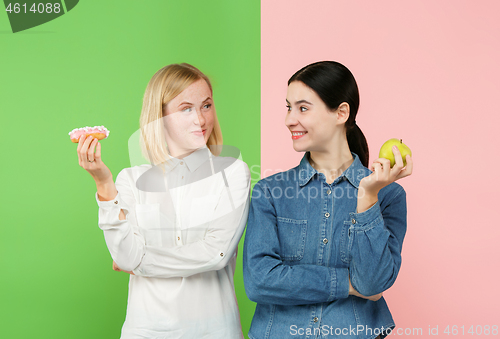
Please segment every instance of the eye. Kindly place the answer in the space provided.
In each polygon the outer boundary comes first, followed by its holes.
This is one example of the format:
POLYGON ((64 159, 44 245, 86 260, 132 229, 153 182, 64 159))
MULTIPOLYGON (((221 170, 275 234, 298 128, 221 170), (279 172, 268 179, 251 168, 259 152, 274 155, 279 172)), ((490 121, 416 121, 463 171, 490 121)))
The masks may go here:
POLYGON ((290 105, 286 105, 288 113, 289 112, 291 111, 291 106, 290 105))
POLYGON ((307 107, 301 106, 300 109, 301 112, 303 112, 307 111, 307 107))
POLYGON ((209 108, 213 105, 211 104, 207 104, 203 106, 205 109, 211 109, 209 108))
POLYGON ((192 110, 192 108, 191 107, 187 107, 183 109, 182 108, 182 112, 191 112, 192 110))

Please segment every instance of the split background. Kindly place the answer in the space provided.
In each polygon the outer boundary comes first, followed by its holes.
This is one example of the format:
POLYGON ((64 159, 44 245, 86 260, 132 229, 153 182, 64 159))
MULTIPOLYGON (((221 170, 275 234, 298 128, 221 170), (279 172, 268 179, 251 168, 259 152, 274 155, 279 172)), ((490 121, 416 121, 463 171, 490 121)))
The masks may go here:
MULTIPOLYGON (((373 161, 382 142, 393 137, 402 138, 413 150, 415 164, 414 175, 401 181, 408 195, 408 230, 403 249, 403 265, 397 282, 384 294, 399 328, 423 328, 423 337, 428 337, 428 329, 438 326, 441 337, 447 325, 467 329, 499 325, 500 300, 496 291, 500 258, 496 209, 500 186, 496 171, 499 165, 497 131, 500 123, 498 93, 500 86, 500 22, 496 19, 500 6, 497 1, 356 1, 324 0, 202 1, 198 0, 172 1, 151 0, 110 2, 82 1, 68 14, 38 27, 12 34, 6 13, 0 14, 0 105, 2 160, 0 262, 0 337, 6 338, 118 338, 125 315, 128 275, 112 271, 110 257, 97 224, 94 180, 79 166, 75 146, 66 134, 75 127, 104 125, 111 131, 110 138, 102 142, 103 160, 115 175, 130 164, 127 140, 138 128, 142 97, 148 81, 158 69, 170 63, 189 62, 202 69, 213 81, 215 104, 226 143, 240 148, 254 180, 297 165, 302 155, 292 150, 290 135, 284 125, 286 81, 297 69, 316 60, 335 60, 344 64, 354 73, 360 89, 361 105, 357 120, 368 140, 373 161)), ((243 330, 247 334, 255 305, 245 296, 241 267, 242 245, 241 241, 235 283, 243 330)))

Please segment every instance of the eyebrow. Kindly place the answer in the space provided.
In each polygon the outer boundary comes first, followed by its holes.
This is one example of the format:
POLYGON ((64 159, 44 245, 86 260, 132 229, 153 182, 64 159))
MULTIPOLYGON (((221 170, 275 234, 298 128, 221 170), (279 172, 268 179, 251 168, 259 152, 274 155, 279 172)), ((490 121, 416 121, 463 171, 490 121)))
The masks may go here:
MULTIPOLYGON (((295 104, 296 105, 302 104, 303 103, 311 105, 313 105, 313 104, 305 100, 298 100, 300 101, 296 101, 295 104)), ((289 105, 291 103, 286 99, 286 101, 289 105)))
MULTIPOLYGON (((185 101, 181 103, 177 106, 179 107, 186 104, 189 105, 194 105, 190 102, 185 101)), ((211 97, 207 97, 203 102, 203 103, 211 99, 211 97)))

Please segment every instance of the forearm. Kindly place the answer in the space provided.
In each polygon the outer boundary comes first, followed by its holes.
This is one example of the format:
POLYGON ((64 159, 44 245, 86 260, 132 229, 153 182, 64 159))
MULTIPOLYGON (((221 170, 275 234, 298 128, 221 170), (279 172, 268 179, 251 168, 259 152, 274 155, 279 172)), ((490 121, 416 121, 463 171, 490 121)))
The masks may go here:
POLYGON ((390 202, 384 204, 383 212, 378 201, 366 211, 359 213, 351 213, 352 223, 348 232, 350 246, 348 250, 350 258, 350 276, 353 287, 360 293, 364 295, 371 295, 380 293, 392 286, 396 279, 401 265, 401 255, 402 245, 406 229, 406 202, 403 189, 395 193, 394 197, 389 198, 390 202))
POLYGON ((144 245, 140 238, 128 227, 123 227, 121 230, 115 229, 104 230, 104 235, 107 247, 113 259, 119 268, 125 271, 131 271, 139 265, 144 253, 144 245))
POLYGON ((340 299, 349 297, 349 291, 348 268, 335 268, 323 266, 306 264, 296 265, 291 266, 283 264, 281 261, 267 257, 256 260, 249 258, 248 250, 244 253, 244 280, 245 288, 248 298, 254 302, 267 304, 290 305, 299 305, 329 302, 340 299))
POLYGON ((140 265, 133 271, 136 275, 159 278, 186 277, 203 272, 220 270, 228 264, 235 252, 245 227, 248 215, 249 201, 247 200, 244 204, 239 206, 230 213, 213 221, 206 234, 204 239, 195 242, 173 247, 145 247, 145 254, 142 259, 140 265))
POLYGON ((133 221, 126 218, 130 216, 129 208, 122 202, 119 194, 114 198, 117 200, 99 202, 100 203, 98 224, 104 234, 105 241, 112 258, 122 270, 131 271, 139 265, 141 259, 144 254, 144 239, 138 231, 134 232, 137 227, 133 225, 133 221), (114 201, 119 202, 115 205, 114 201))
POLYGON ((377 193, 373 193, 365 191, 364 189, 360 189, 358 192, 357 205, 357 213, 361 213, 364 212, 374 205, 378 200, 378 191, 377 193))

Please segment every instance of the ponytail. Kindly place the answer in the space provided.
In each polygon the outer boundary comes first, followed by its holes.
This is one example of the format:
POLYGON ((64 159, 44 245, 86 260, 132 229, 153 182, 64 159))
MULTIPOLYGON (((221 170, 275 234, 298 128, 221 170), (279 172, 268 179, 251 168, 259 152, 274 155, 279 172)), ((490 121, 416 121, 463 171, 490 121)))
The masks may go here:
POLYGON ((351 152, 357 154, 362 164, 366 167, 368 167, 369 159, 369 151, 367 142, 365 137, 358 125, 355 122, 350 129, 348 129, 346 134, 349 148, 351 152))

